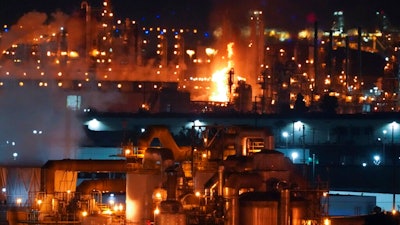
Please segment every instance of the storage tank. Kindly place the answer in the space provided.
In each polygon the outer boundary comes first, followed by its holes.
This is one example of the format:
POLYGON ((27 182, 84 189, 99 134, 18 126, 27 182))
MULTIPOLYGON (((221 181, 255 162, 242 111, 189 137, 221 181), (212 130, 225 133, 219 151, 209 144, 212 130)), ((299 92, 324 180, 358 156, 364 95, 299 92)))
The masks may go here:
POLYGON ((305 224, 301 222, 306 218, 307 213, 307 209, 309 208, 307 204, 307 201, 303 199, 292 199, 291 204, 291 225, 298 225, 305 224))
POLYGON ((306 218, 307 207, 307 203, 304 199, 296 198, 290 195, 290 190, 280 190, 282 191, 268 192, 250 192, 242 194, 239 198, 239 225, 248 225, 246 224, 259 225, 298 225, 305 224, 301 222, 306 218))
POLYGON ((271 225, 278 225, 278 215, 279 197, 279 193, 255 192, 249 192, 241 195, 239 199, 239 224, 242 225, 250 224, 255 225, 262 225, 266 224, 271 225))
POLYGON ((140 225, 145 224, 145 220, 153 220, 153 198, 152 200, 153 191, 155 188, 160 186, 161 179, 161 175, 160 170, 140 170, 136 171, 131 171, 126 174, 126 220, 127 224, 136 224, 140 225))

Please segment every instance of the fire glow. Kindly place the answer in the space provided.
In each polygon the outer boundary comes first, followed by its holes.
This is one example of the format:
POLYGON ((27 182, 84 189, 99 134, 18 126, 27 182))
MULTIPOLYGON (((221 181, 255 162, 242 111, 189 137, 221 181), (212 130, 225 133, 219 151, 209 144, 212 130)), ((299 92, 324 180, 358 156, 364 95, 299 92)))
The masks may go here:
POLYGON ((212 86, 213 88, 212 93, 210 97, 210 101, 219 102, 229 102, 230 92, 229 79, 230 79, 229 75, 229 71, 234 67, 234 64, 232 59, 233 55, 233 47, 234 43, 230 42, 227 46, 227 54, 228 52, 227 61, 227 65, 221 69, 220 69, 213 73, 212 78, 212 82, 213 82, 212 86))

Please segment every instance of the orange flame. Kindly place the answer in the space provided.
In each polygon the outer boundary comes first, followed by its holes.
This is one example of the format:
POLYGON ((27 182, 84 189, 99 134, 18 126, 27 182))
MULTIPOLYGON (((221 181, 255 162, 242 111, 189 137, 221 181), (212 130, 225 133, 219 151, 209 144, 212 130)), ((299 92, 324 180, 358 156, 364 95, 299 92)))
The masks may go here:
POLYGON ((214 72, 212 76, 213 88, 212 93, 210 97, 210 101, 219 102, 229 102, 230 93, 229 86, 229 71, 233 68, 234 64, 232 59, 233 55, 233 47, 234 43, 232 42, 227 45, 227 47, 228 59, 227 66, 214 72))

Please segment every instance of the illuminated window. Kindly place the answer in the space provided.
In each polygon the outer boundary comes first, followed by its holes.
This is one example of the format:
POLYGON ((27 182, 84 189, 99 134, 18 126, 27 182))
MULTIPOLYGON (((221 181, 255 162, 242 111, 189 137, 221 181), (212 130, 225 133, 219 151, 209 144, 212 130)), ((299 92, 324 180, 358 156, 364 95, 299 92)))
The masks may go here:
POLYGON ((68 95, 67 98, 67 105, 66 105, 68 109, 75 110, 79 110, 81 107, 81 96, 75 95, 68 95))

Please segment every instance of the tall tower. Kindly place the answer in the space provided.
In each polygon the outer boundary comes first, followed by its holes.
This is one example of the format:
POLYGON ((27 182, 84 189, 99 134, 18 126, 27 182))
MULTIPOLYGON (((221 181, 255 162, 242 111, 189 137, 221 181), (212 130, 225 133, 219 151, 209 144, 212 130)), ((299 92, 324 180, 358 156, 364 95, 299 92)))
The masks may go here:
POLYGON ((250 45, 251 57, 253 63, 251 71, 251 77, 254 77, 256 81, 258 79, 257 78, 260 73, 260 67, 264 62, 264 21, 262 15, 262 11, 256 10, 250 12, 250 28, 251 26, 250 40, 249 47, 250 45))
POLYGON ((345 28, 345 24, 343 11, 335 11, 333 15, 334 17, 334 22, 332 28, 332 30, 340 33, 343 33, 345 28))
POLYGON ((104 0, 102 5, 101 14, 100 25, 101 27, 99 44, 98 49, 99 47, 100 51, 112 52, 111 47, 112 41, 113 25, 114 15, 112 11, 111 5, 109 0, 104 0))
POLYGON ((107 78, 111 68, 110 65, 112 63, 113 53, 114 52, 113 47, 114 19, 114 15, 111 7, 110 0, 104 0, 101 7, 99 23, 97 41, 97 49, 98 53, 96 67, 97 72, 96 76, 107 78))
POLYGON ((271 102, 272 96, 268 94, 268 88, 266 84, 267 81, 265 71, 262 71, 262 67, 265 62, 264 53, 265 55, 264 44, 265 40, 264 35, 264 22, 263 15, 262 11, 256 10, 250 11, 250 26, 251 28, 249 48, 250 52, 249 59, 250 60, 249 65, 251 65, 249 71, 250 72, 249 77, 249 84, 254 87, 254 97, 260 97, 261 108, 262 112, 265 112, 267 102, 271 102), (261 85, 261 90, 257 88, 261 85))
POLYGON ((91 31, 91 8, 87 1, 82 1, 81 5, 81 9, 84 9, 85 11, 85 31, 84 29, 85 37, 85 59, 87 64, 89 64, 90 60, 90 52, 92 48, 91 44, 92 40, 91 31))

